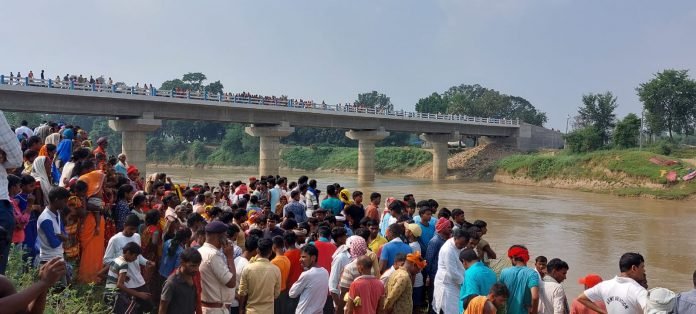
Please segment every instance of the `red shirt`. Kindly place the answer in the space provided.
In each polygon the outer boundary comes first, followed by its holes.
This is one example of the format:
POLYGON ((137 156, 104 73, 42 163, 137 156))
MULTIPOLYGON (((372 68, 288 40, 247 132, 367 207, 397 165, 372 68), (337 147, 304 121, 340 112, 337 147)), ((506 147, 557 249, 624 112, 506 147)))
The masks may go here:
POLYGON ((379 221, 379 214, 377 205, 369 204, 366 209, 365 216, 370 218, 371 219, 379 221))
POLYGON ((300 262, 301 249, 292 249, 285 252, 285 256, 290 260, 290 270, 288 275, 286 287, 290 287, 296 282, 303 271, 303 268, 300 262))
POLYGON ((331 269, 332 255, 337 249, 335 245, 329 242, 314 241, 314 244, 317 249, 319 254, 318 257, 317 265, 324 268, 330 273, 331 269))
POLYGON ((385 289, 381 281, 377 278, 373 276, 360 276, 351 283, 348 293, 351 299, 354 299, 359 296, 361 300, 361 306, 355 307, 353 313, 358 314, 367 314, 376 313, 380 298, 385 294, 385 289))

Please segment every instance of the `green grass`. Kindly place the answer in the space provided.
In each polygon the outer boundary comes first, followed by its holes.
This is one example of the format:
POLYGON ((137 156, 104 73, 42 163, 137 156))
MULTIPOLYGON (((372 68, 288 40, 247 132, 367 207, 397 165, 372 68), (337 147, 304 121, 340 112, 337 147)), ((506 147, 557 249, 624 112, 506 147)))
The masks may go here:
MULTIPOLYGON (((325 169, 357 169, 358 165, 358 149, 345 147, 320 147, 312 146, 310 147, 295 147, 283 150, 281 157, 284 165, 293 168, 306 170, 325 169)), ((380 173, 402 173, 425 164, 432 161, 432 154, 426 151, 418 148, 376 147, 376 171, 380 173)))
MULTIPOLYGON (((636 185, 636 187, 622 188, 612 191, 616 194, 628 196, 651 195, 657 198, 670 199, 680 199, 696 193, 696 181, 668 184, 667 179, 661 176, 661 170, 668 171, 675 170, 680 178, 693 170, 691 165, 683 162, 673 156, 664 156, 645 150, 629 149, 631 150, 606 150, 580 154, 575 154, 564 152, 554 155, 539 154, 535 153, 530 154, 512 155, 498 161, 496 165, 497 169, 513 175, 524 176, 539 181, 550 178, 564 178, 583 179, 610 182, 622 182, 636 185), (648 160, 653 157, 679 161, 675 166, 662 166, 654 164, 648 160), (657 188, 641 187, 642 184, 663 184, 665 188, 657 188)), ((683 149, 679 154, 693 154, 693 150, 683 149)))

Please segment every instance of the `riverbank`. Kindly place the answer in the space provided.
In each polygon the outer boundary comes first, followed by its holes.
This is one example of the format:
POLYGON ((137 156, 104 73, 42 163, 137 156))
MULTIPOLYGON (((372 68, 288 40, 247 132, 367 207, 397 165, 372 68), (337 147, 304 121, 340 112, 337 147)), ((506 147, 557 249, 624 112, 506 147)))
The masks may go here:
MULTIPOLYGON (((334 147, 312 146, 307 147, 289 146, 281 149, 281 170, 302 171, 357 174, 358 160, 358 148, 348 147, 334 147)), ((377 147, 375 151, 376 158, 375 171, 380 174, 404 175, 432 161, 432 154, 426 150, 414 147, 377 147)), ((182 163, 179 158, 166 161, 150 161, 149 164, 155 166, 165 166, 179 168, 188 168, 192 166, 201 168, 214 169, 248 170, 257 168, 258 152, 252 161, 250 156, 242 156, 242 158, 226 158, 222 159, 213 154, 204 162, 200 159, 195 163, 182 163)))
POLYGON ((683 199, 696 199, 696 180, 683 181, 682 178, 696 169, 688 160, 658 154, 649 151, 629 150, 609 150, 582 154, 572 154, 564 152, 553 152, 512 155, 497 161, 493 181, 508 184, 535 186, 569 189, 625 196, 636 196, 660 199, 678 200, 683 199), (677 179, 670 180, 670 173, 677 179))

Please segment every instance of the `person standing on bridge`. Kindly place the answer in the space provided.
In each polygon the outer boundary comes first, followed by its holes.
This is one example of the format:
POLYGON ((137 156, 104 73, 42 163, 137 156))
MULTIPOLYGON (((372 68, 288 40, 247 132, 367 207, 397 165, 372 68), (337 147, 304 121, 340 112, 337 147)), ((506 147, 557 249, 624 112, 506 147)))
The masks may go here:
POLYGON ((40 75, 41 80, 43 81, 45 79, 44 76, 44 71, 42 68, 40 75))

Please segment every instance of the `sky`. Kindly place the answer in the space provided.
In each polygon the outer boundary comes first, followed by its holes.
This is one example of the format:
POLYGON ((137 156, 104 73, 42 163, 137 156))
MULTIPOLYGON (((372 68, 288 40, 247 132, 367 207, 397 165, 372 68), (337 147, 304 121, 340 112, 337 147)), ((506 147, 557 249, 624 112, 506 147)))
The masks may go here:
POLYGON ((163 81, 179 77, 188 72, 202 72, 212 81, 221 80, 226 91, 288 96, 332 104, 356 100, 358 93, 376 90, 389 96, 397 109, 412 111, 419 99, 459 84, 477 84, 526 99, 550 117, 546 127, 565 130, 567 116, 576 114, 583 94, 611 91, 618 97, 617 117, 621 118, 631 111, 640 115, 641 105, 634 88, 665 68, 688 69, 696 79, 696 0, 657 1, 637 0, 438 0, 207 1, 153 0, 141 1, 38 1, 4 1, 0 14, 0 73, 33 71, 37 76, 42 68, 50 78, 68 73, 112 77, 114 81, 160 85, 163 81))

